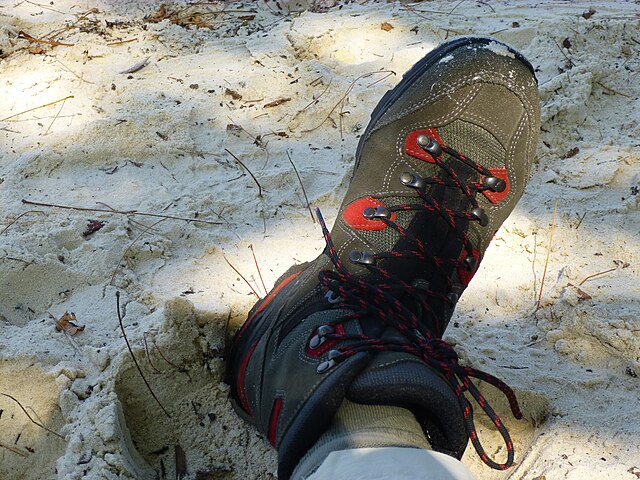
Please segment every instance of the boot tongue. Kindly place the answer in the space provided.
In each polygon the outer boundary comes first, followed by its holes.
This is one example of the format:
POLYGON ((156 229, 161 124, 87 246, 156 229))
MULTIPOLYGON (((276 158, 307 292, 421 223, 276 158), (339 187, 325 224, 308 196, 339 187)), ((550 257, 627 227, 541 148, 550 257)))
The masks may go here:
POLYGON ((415 356, 402 352, 380 352, 373 359, 369 366, 361 372, 348 389, 346 397, 353 402, 374 405, 393 405, 409 409, 413 412, 435 450, 460 458, 466 448, 468 436, 464 421, 462 407, 451 386, 442 376, 415 356))

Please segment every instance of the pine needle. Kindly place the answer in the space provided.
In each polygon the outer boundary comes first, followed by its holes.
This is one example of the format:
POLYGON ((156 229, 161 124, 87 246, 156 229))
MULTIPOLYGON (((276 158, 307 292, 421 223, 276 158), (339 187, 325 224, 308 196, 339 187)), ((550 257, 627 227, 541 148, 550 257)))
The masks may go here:
POLYGON ((0 122, 5 121, 20 115, 39 109, 56 104, 60 102, 66 101, 67 99, 74 98, 72 94, 61 99, 42 105, 28 109, 1 119, 0 118, 0 122))
POLYGON ((299 173, 295 165, 292 160, 290 155, 288 151, 286 151, 286 154, 291 164, 298 179, 305 199, 306 203, 308 209, 313 222, 315 225, 315 218, 311 209, 309 200, 307 195, 306 190, 302 181, 299 173))
POLYGON ((265 293, 266 294, 268 293, 267 290, 265 283, 262 276, 261 271, 258 264, 254 249, 252 244, 249 244, 249 249, 251 250, 254 261, 261 283, 265 293))
POLYGON ((58 433, 50 429, 41 423, 33 419, 31 415, 27 411, 20 401, 19 401, 14 397, 6 393, 0 392, 0 395, 8 398, 14 401, 21 409, 31 422, 39 427, 52 434, 64 440, 65 437, 58 433))
POLYGON ((556 216, 557 208, 558 201, 556 199, 554 206, 551 228, 550 229, 549 241, 547 250, 547 254, 544 267, 537 304, 536 311, 540 308, 544 284, 549 260, 552 247, 553 233, 554 233, 556 216))
POLYGON ((260 300, 260 296, 255 289, 251 284, 237 268, 233 265, 231 263, 223 253, 223 257, 226 262, 242 279, 249 287, 254 295, 260 300))

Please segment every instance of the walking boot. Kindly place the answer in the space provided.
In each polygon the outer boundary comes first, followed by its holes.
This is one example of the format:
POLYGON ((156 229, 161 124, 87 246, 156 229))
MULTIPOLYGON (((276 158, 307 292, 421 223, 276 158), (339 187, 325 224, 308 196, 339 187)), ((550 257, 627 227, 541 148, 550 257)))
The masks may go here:
POLYGON ((523 193, 537 145, 540 120, 537 84, 532 66, 522 55, 502 43, 487 38, 463 37, 439 46, 411 68, 395 88, 386 93, 374 111, 358 146, 353 177, 330 233, 317 210, 327 247, 315 261, 294 267, 282 276, 270 293, 255 305, 233 340, 228 359, 228 376, 233 404, 240 415, 258 428, 278 451, 280 480, 288 479, 296 465, 327 427, 344 399, 358 404, 399 406, 412 411, 433 449, 460 459, 470 439, 483 461, 495 469, 507 469, 514 461, 513 445, 506 429, 473 382, 474 378, 494 385, 507 396, 514 417, 522 417, 511 388, 491 375, 459 363, 455 350, 441 339, 458 300, 476 272, 491 239, 523 193), (475 431, 471 398, 485 411, 501 434, 506 446, 506 459, 500 462, 487 456, 475 431))

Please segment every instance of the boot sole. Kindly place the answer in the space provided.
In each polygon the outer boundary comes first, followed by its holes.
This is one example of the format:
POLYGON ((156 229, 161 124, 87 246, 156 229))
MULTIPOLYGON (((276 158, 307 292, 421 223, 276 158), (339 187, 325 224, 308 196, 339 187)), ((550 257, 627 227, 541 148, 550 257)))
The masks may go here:
POLYGON ((431 67, 458 48, 464 47, 472 45, 484 46, 494 43, 503 46, 527 67, 535 78, 534 68, 526 58, 520 53, 508 45, 494 39, 485 37, 462 37, 442 44, 430 52, 407 71, 403 76, 402 80, 392 89, 386 92, 372 113, 370 121, 359 141, 356 153, 356 169, 359 163, 362 149, 373 127, 395 101, 419 78, 431 67))

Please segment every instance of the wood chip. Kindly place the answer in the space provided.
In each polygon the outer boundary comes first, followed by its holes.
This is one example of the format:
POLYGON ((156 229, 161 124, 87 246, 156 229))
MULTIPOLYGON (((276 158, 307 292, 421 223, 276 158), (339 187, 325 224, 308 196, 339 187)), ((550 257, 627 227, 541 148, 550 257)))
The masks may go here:
POLYGON ((148 57, 143 60, 135 64, 129 68, 118 73, 123 74, 127 74, 134 73, 140 70, 145 67, 148 63, 150 57, 148 57))
POLYGON ((233 89, 226 88, 224 93, 227 95, 231 96, 234 100, 240 100, 244 97, 241 94, 236 91, 232 90, 233 89))
POLYGON ((278 106, 282 104, 290 101, 291 100, 290 96, 285 98, 280 98, 266 104, 265 104, 263 108, 270 108, 278 106))
POLYGON ((562 156, 559 158, 564 159, 566 159, 571 158, 578 154, 580 150, 579 149, 578 147, 575 147, 571 149, 562 156))

